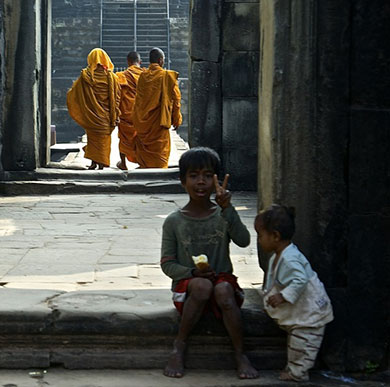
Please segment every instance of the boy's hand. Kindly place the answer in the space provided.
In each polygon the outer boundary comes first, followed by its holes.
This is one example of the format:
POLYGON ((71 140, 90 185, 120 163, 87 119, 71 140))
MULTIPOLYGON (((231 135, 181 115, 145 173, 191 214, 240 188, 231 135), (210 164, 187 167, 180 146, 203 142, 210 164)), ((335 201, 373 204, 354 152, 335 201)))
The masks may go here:
POLYGON ((271 307, 275 307, 285 302, 286 302, 281 293, 276 293, 278 294, 273 295, 268 298, 267 304, 271 306, 271 307))
POLYGON ((210 268, 209 268, 205 270, 202 270, 195 268, 192 273, 193 277, 199 277, 208 279, 212 281, 214 280, 216 275, 215 271, 210 268))
POLYGON ((224 180, 221 187, 220 183, 219 185, 218 179, 216 174, 214 174, 214 181, 216 193, 215 199, 218 205, 223 209, 224 209, 230 206, 231 199, 231 195, 230 191, 226 189, 229 177, 229 174, 226 174, 224 180))

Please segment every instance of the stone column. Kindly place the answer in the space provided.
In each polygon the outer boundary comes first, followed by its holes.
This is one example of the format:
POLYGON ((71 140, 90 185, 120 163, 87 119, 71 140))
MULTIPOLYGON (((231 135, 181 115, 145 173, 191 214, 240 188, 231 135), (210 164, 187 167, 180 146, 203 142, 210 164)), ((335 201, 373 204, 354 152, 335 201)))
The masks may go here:
POLYGON ((1 3, 2 43, 4 50, 3 61, 1 65, 2 106, 1 117, 1 168, 6 171, 31 170, 47 162, 48 156, 47 145, 50 125, 49 119, 50 103, 48 89, 50 82, 50 53, 46 50, 51 47, 48 43, 50 22, 50 0, 23 1, 19 0, 5 0, 1 3))
POLYGON ((259 203, 262 208, 274 202, 295 206, 297 230, 293 240, 308 258, 327 288, 334 308, 335 319, 327 328, 321 358, 332 369, 356 371, 364 369, 368 361, 383 367, 389 354, 389 301, 390 297, 389 234, 389 152, 385 150, 389 142, 389 99, 384 97, 390 86, 388 71, 389 46, 384 39, 389 11, 385 0, 368 5, 365 1, 343 2, 336 0, 273 1, 261 0, 260 12, 261 44, 259 99, 259 203))
POLYGON ((221 32, 221 1, 217 0, 210 0, 206 2, 202 0, 192 0, 190 4, 190 41, 189 45, 190 63, 189 78, 190 78, 189 101, 189 143, 191 147, 202 145, 212 147, 220 154, 222 145, 222 110, 221 87, 221 64, 220 59, 221 44, 220 40, 221 32))

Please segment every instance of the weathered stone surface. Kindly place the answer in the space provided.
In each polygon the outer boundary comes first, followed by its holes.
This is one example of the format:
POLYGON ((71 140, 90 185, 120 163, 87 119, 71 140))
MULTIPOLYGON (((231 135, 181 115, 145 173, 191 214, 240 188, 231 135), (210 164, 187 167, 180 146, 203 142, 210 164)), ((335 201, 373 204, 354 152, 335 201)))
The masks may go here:
POLYGON ((3 97, 1 123, 1 157, 2 169, 9 170, 33 170, 41 161, 45 161, 46 154, 41 154, 40 140, 45 144, 46 134, 45 117, 47 113, 44 99, 47 91, 45 81, 45 58, 46 53, 45 36, 41 37, 41 27, 44 34, 46 23, 46 1, 39 4, 32 2, 26 2, 18 1, 4 1, 0 4, 2 19, 2 35, 5 43, 2 68, 3 74, 1 87, 6 92, 3 97))
POLYGON ((231 175, 229 181, 232 187, 239 187, 244 190, 255 190, 257 185, 257 172, 253 168, 257 161, 257 126, 258 122, 257 115, 257 98, 242 98, 225 98, 223 102, 223 132, 222 136, 223 146, 223 162, 226 173, 231 175))
POLYGON ((257 183, 256 176, 256 171, 254 171, 252 167, 257 159, 257 149, 246 147, 247 148, 228 149, 224 149, 223 153, 224 167, 225 171, 230 174, 229 183, 231 187, 240 187, 241 190, 254 191, 257 183))
POLYGON ((357 110, 353 109, 351 115, 350 154, 349 165, 350 163, 349 193, 350 207, 353 212, 364 213, 379 212, 389 211, 390 205, 390 154, 389 150, 390 138, 390 109, 385 111, 365 110, 367 109, 357 110))
POLYGON ((223 9, 223 50, 252 50, 257 51, 259 48, 259 4, 257 3, 228 2, 224 4, 223 9))
MULTIPOLYGON (((261 207, 275 201, 295 206, 297 210, 297 232, 293 240, 305 254, 327 287, 335 309, 335 320, 329 326, 320 358, 334 369, 363 370, 369 360, 385 367, 389 349, 387 345, 389 338, 389 252, 385 240, 389 241, 388 206, 388 175, 389 157, 385 150, 388 139, 389 114, 382 104, 373 105, 374 84, 371 80, 381 78, 388 88, 388 77, 380 78, 383 62, 371 62, 370 72, 361 71, 356 53, 366 47, 381 53, 383 40, 374 38, 384 31, 380 16, 370 18, 371 12, 360 12, 366 8, 360 0, 353 5, 331 0, 318 3, 315 12, 305 3, 287 4, 280 2, 262 2, 260 11, 262 42, 260 95, 259 190, 261 207), (369 38, 363 32, 369 23, 369 38), (369 82, 372 88, 369 93, 364 93, 369 82)), ((385 2, 378 2, 374 14, 379 15, 385 2)), ((384 88, 382 84, 377 88, 380 96, 384 88)))
POLYGON ((223 143, 224 149, 251 148, 257 149, 257 99, 255 98, 245 98, 224 98, 223 103, 223 115, 224 119, 223 124, 223 143))
POLYGON ((220 57, 221 17, 221 1, 215 0, 210 0, 206 2, 202 0, 192 0, 190 7, 190 36, 189 53, 192 60, 201 60, 214 62, 218 62, 220 57))
MULTIPOLYGON (((229 51, 223 53, 222 70, 222 92, 224 97, 242 96, 243 97, 252 97, 258 95, 258 83, 259 61, 259 55, 258 51, 239 52, 235 51, 229 51)), ((257 108, 250 114, 257 115, 257 108)), ((257 130, 256 132, 256 138, 257 136, 257 130)))
POLYGON ((190 107, 190 117, 189 142, 191 146, 203 145, 204 146, 211 146, 218 151, 221 149, 222 131, 222 105, 221 94, 220 71, 220 65, 215 63, 203 61, 199 62, 193 61, 191 67, 191 87, 189 99, 190 107))
POLYGON ((348 334, 350 347, 347 360, 347 368, 351 370, 364 369, 368 360, 374 363, 383 364, 383 359, 388 349, 387 340, 389 334, 390 286, 390 247, 389 243, 390 213, 385 216, 379 216, 374 213, 363 215, 354 215, 350 217, 349 222, 350 231, 348 248, 349 254, 348 266, 349 270, 348 302, 349 308, 348 334))
POLYGON ((351 99, 351 103, 355 106, 362 106, 374 108, 381 108, 390 109, 390 104, 389 93, 390 75, 388 70, 390 54, 390 48, 385 37, 389 32, 389 10, 387 1, 376 1, 371 4, 363 0, 355 1, 352 11, 353 21, 354 19, 353 29, 351 57, 351 99))

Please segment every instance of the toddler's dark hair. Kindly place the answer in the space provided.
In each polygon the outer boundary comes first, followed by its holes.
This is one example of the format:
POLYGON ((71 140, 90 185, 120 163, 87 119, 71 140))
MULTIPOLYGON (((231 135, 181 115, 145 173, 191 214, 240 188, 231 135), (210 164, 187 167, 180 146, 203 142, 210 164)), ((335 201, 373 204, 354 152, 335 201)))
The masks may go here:
POLYGON ((197 169, 210 168, 218 177, 220 169, 220 158, 216 151, 210 148, 206 147, 194 147, 182 154, 179 163, 180 179, 182 183, 185 183, 186 178, 186 174, 188 170, 195 170, 197 169))
POLYGON ((295 232, 295 207, 287 207, 282 205, 274 204, 267 209, 262 211, 258 214, 256 218, 256 222, 261 221, 265 229, 269 232, 278 231, 280 234, 282 240, 287 240, 291 239, 295 232))

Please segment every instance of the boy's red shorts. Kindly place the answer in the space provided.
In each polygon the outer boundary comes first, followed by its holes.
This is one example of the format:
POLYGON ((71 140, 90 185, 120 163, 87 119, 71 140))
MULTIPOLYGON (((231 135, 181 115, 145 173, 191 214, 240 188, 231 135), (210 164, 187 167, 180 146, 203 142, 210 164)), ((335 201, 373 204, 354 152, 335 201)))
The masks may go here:
MULTIPOLYGON (((197 277, 193 277, 181 280, 176 286, 173 291, 173 301, 176 308, 180 314, 182 314, 187 294, 187 288, 191 280, 197 277)), ((244 292, 238 284, 237 279, 234 275, 226 273, 219 273, 213 283, 214 286, 222 282, 227 282, 231 284, 234 290, 235 296, 236 301, 238 306, 241 307, 243 303, 244 299, 244 292)), ((220 310, 213 295, 212 295, 209 301, 206 305, 204 313, 211 310, 217 318, 223 318, 220 310)))

